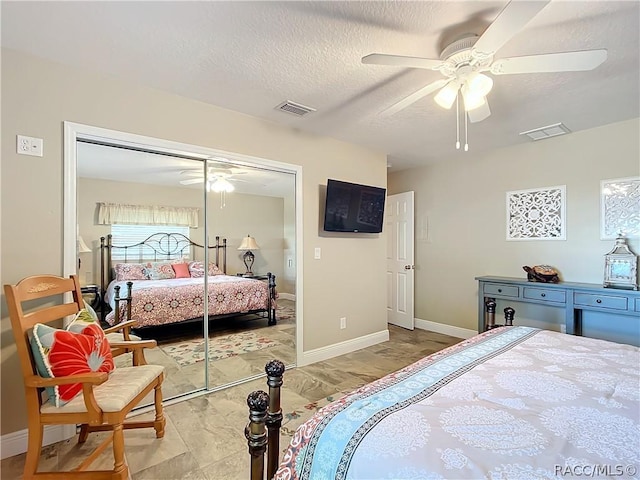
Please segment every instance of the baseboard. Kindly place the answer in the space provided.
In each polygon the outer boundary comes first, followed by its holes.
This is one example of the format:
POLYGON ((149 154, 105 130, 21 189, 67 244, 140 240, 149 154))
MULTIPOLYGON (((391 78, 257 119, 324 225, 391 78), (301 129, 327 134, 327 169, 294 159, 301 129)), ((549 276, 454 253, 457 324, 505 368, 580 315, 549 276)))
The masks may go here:
POLYGON ((415 328, 432 331, 438 333, 449 335, 458 338, 466 339, 470 338, 478 333, 477 331, 430 321, 415 318, 415 328))
POLYGON ((295 294, 287 293, 278 293, 278 298, 294 301, 296 300, 296 298, 295 294))
MULTIPOLYGON (((3 459, 24 453, 26 453, 28 441, 28 429, 19 431, 0 436, 0 458, 3 459)), ((49 445, 70 438, 74 436, 76 432, 76 425, 45 425, 43 433, 43 446, 49 445)))
POLYGON ((298 360, 297 365, 302 366, 307 365, 332 358, 341 355, 384 342, 389 340, 389 332, 386 328, 385 330, 342 342, 304 352, 303 351, 302 358, 298 360))

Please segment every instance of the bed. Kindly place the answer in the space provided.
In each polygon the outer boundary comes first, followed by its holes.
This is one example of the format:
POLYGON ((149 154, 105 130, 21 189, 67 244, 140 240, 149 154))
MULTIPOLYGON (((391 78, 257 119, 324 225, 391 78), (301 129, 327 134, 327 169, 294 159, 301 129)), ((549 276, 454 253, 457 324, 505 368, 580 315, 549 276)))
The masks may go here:
MULTIPOLYGON (((297 429, 274 476, 278 480, 335 479, 552 479, 572 476, 638 478, 640 465, 640 351, 637 347, 521 326, 508 326, 493 329, 434 354, 351 393, 323 408, 297 429)), ((273 386, 273 374, 283 374, 272 365, 268 392, 253 392, 248 399, 251 420, 245 432, 252 458, 252 480, 260 479, 260 453, 268 445, 270 455, 278 426, 279 394, 273 386)), ((277 468, 277 451, 274 458, 269 457, 268 479, 277 468)))
POLYGON ((126 319, 136 320, 135 328, 153 327, 193 320, 201 320, 204 314, 204 284, 207 279, 209 319, 249 314, 259 314, 266 317, 270 326, 276 324, 276 291, 275 276, 269 273, 266 281, 226 274, 226 240, 216 236, 216 243, 210 249, 208 267, 203 261, 195 259, 204 257, 204 247, 177 233, 158 233, 137 244, 124 246, 113 245, 111 236, 101 237, 101 269, 102 317, 107 324, 114 325, 126 319))

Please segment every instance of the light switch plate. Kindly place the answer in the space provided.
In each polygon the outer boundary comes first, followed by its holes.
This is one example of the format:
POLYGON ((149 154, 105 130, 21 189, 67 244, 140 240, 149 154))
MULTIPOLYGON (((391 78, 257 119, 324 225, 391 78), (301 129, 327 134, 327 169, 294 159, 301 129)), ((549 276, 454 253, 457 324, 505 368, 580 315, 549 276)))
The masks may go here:
POLYGON ((321 249, 320 247, 316 247, 314 250, 314 259, 320 259, 321 257, 321 249))

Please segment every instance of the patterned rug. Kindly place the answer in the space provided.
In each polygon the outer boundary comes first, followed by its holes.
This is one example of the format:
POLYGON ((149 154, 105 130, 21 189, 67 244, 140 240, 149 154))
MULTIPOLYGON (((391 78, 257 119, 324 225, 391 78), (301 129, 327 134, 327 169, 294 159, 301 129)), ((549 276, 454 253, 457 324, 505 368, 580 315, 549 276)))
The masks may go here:
MULTIPOLYGON (((215 337, 209 340, 209 360, 213 361, 243 354, 250 352, 282 345, 280 343, 250 331, 244 332, 215 337)), ((204 361, 204 339, 195 339, 167 345, 160 346, 163 352, 170 356, 179 366, 185 366, 204 361)))

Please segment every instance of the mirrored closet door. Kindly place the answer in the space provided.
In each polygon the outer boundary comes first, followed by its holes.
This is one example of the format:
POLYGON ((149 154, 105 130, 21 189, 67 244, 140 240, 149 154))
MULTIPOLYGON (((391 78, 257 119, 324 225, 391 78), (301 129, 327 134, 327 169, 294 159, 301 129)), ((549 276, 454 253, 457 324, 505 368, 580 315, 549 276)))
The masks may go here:
MULTIPOLYGON (((153 145, 134 145, 109 139, 100 141, 84 138, 76 142, 76 181, 79 275, 88 302, 94 306, 105 327, 127 316, 126 308, 115 308, 117 299, 131 298, 131 317, 137 321, 134 333, 142 338, 156 340, 159 346, 146 352, 147 362, 165 365, 166 370, 163 392, 164 399, 176 398, 193 392, 219 388, 261 375, 267 359, 278 358, 290 366, 296 362, 296 318, 295 314, 296 256, 295 173, 257 165, 240 156, 220 156, 171 152, 153 145), (133 283, 130 295, 127 282, 133 283), (115 311, 123 313, 116 319, 115 311)), ((118 357, 117 362, 127 362, 125 357, 118 357)))

